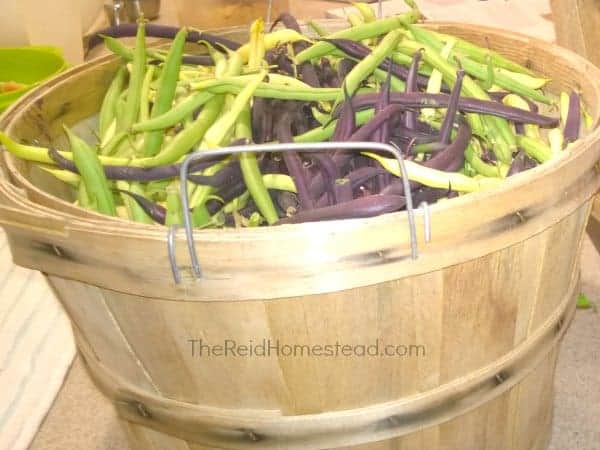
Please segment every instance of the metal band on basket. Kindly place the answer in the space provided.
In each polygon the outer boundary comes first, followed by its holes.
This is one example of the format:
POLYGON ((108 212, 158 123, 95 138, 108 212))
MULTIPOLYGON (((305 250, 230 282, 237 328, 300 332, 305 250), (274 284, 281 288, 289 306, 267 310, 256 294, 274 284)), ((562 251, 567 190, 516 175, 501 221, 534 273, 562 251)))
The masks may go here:
MULTIPOLYGON (((211 150, 200 150, 188 155, 182 164, 180 173, 181 187, 181 199, 186 237, 194 277, 201 278, 202 272, 195 247, 191 215, 189 208, 188 189, 187 182, 190 164, 195 161, 216 156, 222 156, 240 153, 259 153, 264 152, 268 153, 287 152, 313 152, 343 149, 357 151, 371 150, 391 153, 398 161, 405 193, 410 237, 412 259, 416 259, 418 255, 415 218, 412 194, 407 169, 401 151, 393 145, 373 142, 322 142, 320 143, 282 143, 251 145, 243 145, 227 147, 211 150)), ((176 242, 176 227, 170 227, 167 238, 169 257, 175 283, 180 283, 181 277, 176 258, 175 246, 176 242)))

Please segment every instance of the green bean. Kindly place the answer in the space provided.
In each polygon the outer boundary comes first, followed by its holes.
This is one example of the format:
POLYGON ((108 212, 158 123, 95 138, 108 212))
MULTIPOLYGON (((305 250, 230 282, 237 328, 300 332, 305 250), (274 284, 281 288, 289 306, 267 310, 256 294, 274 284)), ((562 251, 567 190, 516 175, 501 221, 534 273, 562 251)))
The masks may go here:
POLYGON ((320 24, 312 20, 311 20, 306 24, 320 37, 325 37, 328 33, 320 24))
MULTIPOLYGON (((472 192, 479 191, 498 186, 503 180, 499 178, 489 178, 485 177, 479 178, 471 178, 459 173, 441 171, 429 168, 415 162, 407 160, 405 162, 409 178, 411 180, 430 187, 445 189, 452 185, 452 189, 461 192, 472 192)), ((383 167, 391 173, 397 176, 401 176, 399 165, 397 160, 392 158, 387 158, 371 152, 362 152, 363 155, 370 157, 378 161, 383 167)))
POLYGON ((552 158, 552 149, 541 141, 536 139, 533 139, 527 136, 521 135, 517 135, 517 141, 518 145, 527 153, 527 155, 534 159, 540 163, 544 163, 552 158))
POLYGON ((77 191, 77 200, 78 206, 83 207, 81 208, 87 209, 94 210, 95 206, 88 195, 86 190, 85 185, 81 179, 78 184, 77 191))
MULTIPOLYGON (((333 33, 327 36, 329 38, 340 38, 351 39, 358 41, 383 35, 399 28, 410 22, 414 22, 420 18, 420 13, 413 11, 404 14, 382 19, 333 33)), ((322 57, 334 51, 336 47, 332 44, 325 41, 319 41, 296 55, 295 62, 298 64, 322 57)))
MULTIPOLYGON (((0 143, 12 154, 17 157, 28 161, 49 164, 55 164, 54 160, 49 156, 47 148, 20 144, 13 140, 7 135, 0 131, 0 143)), ((100 155, 99 158, 103 165, 126 165, 139 166, 136 160, 131 160, 127 158, 121 158, 109 157, 100 155)), ((72 161, 74 160, 72 152, 68 152, 60 151, 59 154, 72 161)))
MULTIPOLYGON (((508 106, 514 107, 530 111, 529 104, 522 98, 517 95, 513 94, 507 94, 501 101, 508 106)), ((540 139, 539 126, 532 124, 524 124, 524 130, 526 135, 534 139, 540 139)))
MULTIPOLYGON (((342 90, 338 88, 299 88, 283 85, 279 85, 267 83, 260 83, 253 96, 276 99, 291 100, 316 101, 334 101, 342 90)), ((192 90, 206 91, 215 94, 239 94, 248 83, 248 79, 245 75, 241 77, 228 77, 204 81, 191 84, 192 90)))
POLYGON ((104 139, 110 126, 116 118, 116 104, 124 88, 126 76, 126 67, 120 67, 113 79, 107 91, 103 100, 99 114, 99 122, 98 129, 100 138, 104 139))
MULTIPOLYGON (((111 51, 117 56, 121 57, 124 61, 130 62, 134 60, 134 51, 130 48, 126 46, 118 39, 114 38, 110 36, 103 36, 104 41, 107 48, 111 51)), ((167 56, 158 50, 152 49, 146 49, 145 52, 148 58, 160 61, 165 61, 167 56)))
POLYGON ((77 168, 89 199, 95 210, 103 214, 116 216, 116 210, 111 190, 109 188, 102 164, 94 150, 84 141, 75 135, 67 128, 65 128, 71 146, 73 157, 73 161, 77 168))
MULTIPOLYGON (((214 141, 206 140, 209 145, 220 145, 219 140, 226 128, 235 127, 235 139, 246 139, 252 142, 251 112, 249 103, 256 87, 260 84, 266 73, 262 71, 255 81, 251 81, 245 89, 236 98, 230 111, 225 115, 213 126, 214 130, 220 124, 222 130, 213 136, 214 141), (247 96, 243 97, 244 92, 247 96)), ((252 153, 241 153, 239 157, 241 172, 248 191, 258 209, 270 225, 275 223, 280 219, 269 193, 263 181, 256 155, 252 153)), ((263 63, 265 54, 265 39, 262 20, 258 20, 252 25, 248 66, 252 70, 259 69, 263 63)), ((209 136, 211 129, 206 135, 209 136)))
MULTIPOLYGON (((128 217, 131 220, 140 223, 153 224, 154 222, 145 212, 141 206, 137 202, 137 201, 127 194, 121 193, 121 198, 127 211, 128 217)), ((144 196, 145 192, 139 183, 129 183, 125 181, 119 180, 115 184, 117 188, 122 191, 127 191, 144 196)))
MULTIPOLYGON (((190 203, 190 207, 195 209, 197 206, 205 204, 209 199, 215 189, 213 187, 205 185, 200 185, 196 187, 191 196, 190 203)), ((202 171, 202 174, 206 176, 211 176, 223 169, 227 163, 226 161, 222 161, 202 171)))
POLYGON ((494 68, 493 61, 490 55, 488 55, 487 64, 487 77, 483 80, 482 87, 484 90, 489 91, 494 86, 495 74, 494 68))
MULTIPOLYGON (((301 134, 294 137, 294 142, 299 143, 322 142, 332 138, 338 120, 330 121, 330 123, 323 127, 318 127, 301 134)), ((372 119, 374 115, 374 109, 371 108, 360 111, 356 113, 356 123, 358 126, 363 125, 372 119)))
POLYGON ((259 70, 263 64, 266 51, 265 46, 264 23, 264 19, 260 18, 253 22, 250 28, 250 37, 248 57, 248 67, 252 70, 259 70))
POLYGON ((206 133, 204 137, 205 142, 208 148, 216 148, 222 145, 226 135, 233 129, 238 118, 243 110, 249 103, 257 88, 267 74, 266 70, 257 75, 254 80, 247 84, 243 90, 238 94, 229 111, 221 116, 211 127, 206 133))
POLYGON ((101 155, 108 155, 106 156, 116 155, 123 141, 129 137, 125 131, 121 131, 114 134, 110 140, 109 140, 102 146, 100 151, 101 155))
MULTIPOLYGON (((279 219, 277 212, 269 193, 265 186, 255 154, 249 153, 239 154, 240 166, 244 181, 251 196, 258 209, 270 225, 276 223, 279 219)), ((249 108, 245 108, 242 113, 236 127, 236 138, 241 138, 252 139, 251 118, 251 113, 249 108)))
POLYGON ((41 170, 53 176, 59 180, 63 182, 72 186, 76 187, 80 184, 81 179, 79 175, 69 171, 61 169, 55 169, 43 166, 39 166, 41 170))
POLYGON ((145 35, 145 24, 139 21, 136 39, 136 45, 127 96, 127 101, 124 112, 123 121, 120 125, 120 130, 128 130, 136 121, 138 117, 141 98, 142 85, 144 80, 146 64, 145 35))
POLYGON ((207 131, 217 119, 222 109, 225 99, 221 96, 216 96, 209 100, 194 122, 175 136, 172 141, 165 146, 158 154, 152 157, 139 159, 135 162, 141 167, 152 167, 174 163, 187 153, 197 144, 201 141, 207 131))
POLYGON ((480 154, 480 150, 476 149, 474 142, 478 141, 471 141, 465 151, 465 159, 475 171, 477 173, 486 177, 504 178, 506 174, 503 174, 502 170, 500 165, 495 165, 489 164, 482 160, 480 154))
MULTIPOLYGON (((354 27, 362 25, 365 23, 364 18, 356 14, 350 13, 351 14, 347 14, 347 19, 351 27, 354 27)), ((363 39, 363 43, 367 43, 368 41, 363 39)))
POLYGON ((143 121, 148 120, 150 112, 150 98, 149 100, 150 87, 154 77, 156 66, 151 65, 147 68, 142 87, 141 102, 139 116, 140 120, 143 121))
POLYGON ((174 181, 170 184, 169 184, 166 190, 167 194, 167 208, 165 224, 166 226, 179 225, 183 224, 183 213, 181 200, 180 193, 179 181, 174 181))
MULTIPOLYGON (((163 68, 160 79, 155 101, 151 113, 151 118, 155 118, 167 112, 171 108, 174 98, 185 45, 188 32, 186 28, 182 28, 177 34, 172 44, 163 68)), ((158 153, 163 143, 164 135, 163 131, 153 131, 146 134, 144 138, 144 148, 143 152, 144 156, 153 156, 158 153)))
POLYGON ((365 23, 375 22, 377 18, 372 7, 369 4, 361 2, 351 2, 354 7, 359 11, 365 23))
MULTIPOLYGON (((307 37, 293 30, 287 28, 274 31, 265 35, 265 50, 269 50, 274 48, 283 43, 291 43, 301 41, 309 41, 307 37)), ((250 44, 245 44, 236 51, 243 61, 247 62, 250 55, 250 44)))
POLYGON ((117 118, 115 117, 111 123, 106 131, 105 135, 101 137, 101 140, 99 144, 100 149, 104 148, 111 140, 115 136, 117 127, 117 118))
POLYGON ((326 124, 330 123, 331 119, 330 114, 321 111, 316 107, 312 107, 311 110, 313 116, 315 120, 317 120, 321 126, 327 125, 326 124))
MULTIPOLYGON (((121 166, 126 165, 134 167, 152 167, 169 164, 176 161, 188 152, 189 148, 186 150, 178 149, 173 149, 173 153, 170 153, 164 156, 158 155, 151 158, 135 158, 119 157, 99 155, 98 157, 102 165, 110 165, 121 166), (175 150, 181 153, 176 154, 175 150)), ((43 147, 31 146, 17 143, 4 133, 0 131, 0 142, 10 153, 19 158, 29 161, 55 165, 54 161, 48 154, 48 149, 43 147)), ((74 159, 72 152, 59 151, 58 153, 66 159, 73 161, 74 159)), ((219 110, 210 114, 218 115, 219 110)), ((194 142, 198 142, 200 138, 194 142)), ((181 133, 176 136, 183 134, 181 133)))
POLYGON ((297 191, 295 184, 293 180, 290 176, 282 174, 264 174, 262 177, 264 185, 267 189, 288 191, 296 193, 297 191))
POLYGON ((560 128, 554 128, 548 132, 548 140, 549 138, 551 152, 554 157, 559 155, 563 149, 565 140, 563 132, 560 128))
MULTIPOLYGON (((494 83, 504 89, 527 97, 545 104, 551 104, 553 100, 534 89, 524 84, 524 76, 518 77, 508 74, 498 69, 494 69, 494 83)), ((465 58, 460 58, 459 61, 465 71, 476 78, 485 80, 487 78, 488 70, 486 66, 465 58)), ((540 79, 536 79, 532 82, 547 82, 544 80, 540 79)))
POLYGON ((115 116, 117 124, 116 125, 115 132, 120 131, 124 120, 124 115, 126 107, 128 90, 129 89, 125 88, 122 93, 119 97, 116 104, 115 111, 115 116))
MULTIPOLYGON (((511 163, 512 157, 512 151, 516 148, 516 144, 514 134, 510 128, 507 121, 501 118, 490 116, 481 116, 473 114, 467 114, 467 118, 475 134, 488 138, 493 146, 493 150, 499 160, 507 164, 511 163), (482 123, 486 124, 488 128, 482 127, 482 123)), ((456 74, 458 67, 443 59, 435 49, 430 46, 428 42, 414 43, 404 40, 400 46, 407 46, 411 54, 424 47, 423 58, 427 62, 442 73, 443 77, 449 85, 453 85, 456 80, 456 74)), ((466 95, 484 100, 489 100, 487 93, 469 77, 465 76, 463 80, 463 90, 466 95)), ((430 36, 425 36, 424 40, 430 41, 430 36)))
POLYGON ((512 79, 516 82, 522 84, 522 85, 534 90, 541 89, 547 85, 552 79, 538 77, 511 71, 501 68, 495 68, 494 70, 496 74, 500 74, 501 76, 505 76, 512 79))
MULTIPOLYGON (((495 70, 494 80, 497 85, 505 89, 525 96, 546 104, 551 104, 552 100, 534 89, 523 84, 514 77, 509 77, 505 71, 495 70)), ((444 44, 437 39, 434 34, 423 28, 407 25, 419 43, 424 43, 440 52, 444 44)), ((458 58, 462 67, 466 73, 482 80, 488 79, 488 69, 486 65, 474 61, 468 58, 458 58)))
POLYGON ((119 40, 115 38, 108 36, 102 36, 104 40, 106 47, 116 55, 120 57, 126 61, 132 61, 134 57, 134 53, 131 49, 127 47, 119 40))
POLYGON ((192 223, 194 227, 203 227, 209 224, 211 220, 211 216, 205 204, 201 204, 194 208, 192 212, 192 223))
POLYGON ((594 123, 594 120, 592 116, 588 110, 585 104, 581 100, 581 108, 583 119, 585 126, 586 129, 591 129, 594 123))
POLYGON ((269 73, 269 84, 278 85, 282 85, 295 88, 302 89, 311 88, 311 86, 298 79, 293 77, 275 73, 269 73))
MULTIPOLYGON (((290 76, 274 73, 268 73, 268 85, 275 86, 282 86, 297 89, 311 89, 311 86, 296 78, 290 76)), ((232 82, 243 86, 254 79, 260 70, 251 70, 249 74, 229 76, 225 78, 221 78, 222 81, 232 82)), ((208 79, 190 83, 192 89, 201 90, 207 87, 212 87, 215 83, 216 79, 208 79)))
POLYGON ((235 198, 225 205, 223 206, 222 211, 226 214, 230 214, 238 211, 246 207, 250 198, 250 195, 248 191, 245 191, 243 194, 235 198))
POLYGON ((456 48, 475 61, 482 63, 486 63, 486 59, 490 54, 494 66, 506 69, 514 72, 521 73, 533 76, 535 75, 531 70, 521 65, 510 60, 497 52, 482 48, 462 39, 431 30, 428 31, 440 40, 445 42, 449 39, 456 39, 456 48))
MULTIPOLYGON (((438 70, 434 68, 428 81, 426 89, 427 93, 437 94, 441 92, 443 77, 442 73, 438 70)), ((440 52, 440 57, 444 58, 444 60, 447 60, 452 50, 455 41, 449 40, 448 41, 440 52)), ((436 110, 432 108, 424 108, 421 112, 422 115, 428 118, 433 118, 436 114, 436 110)))
MULTIPOLYGON (((404 33, 402 30, 395 30, 388 33, 381 41, 377 47, 373 49, 371 53, 355 65, 345 78, 344 83, 345 89, 350 96, 354 95, 364 80, 378 68, 381 63, 397 46, 404 33)), ((343 101, 345 93, 341 91, 336 99, 336 104, 343 101)))
MULTIPOLYGON (((401 79, 392 75, 390 79, 391 92, 405 92, 405 82, 401 79)), ((387 79, 387 74, 384 70, 377 68, 373 73, 374 78, 380 83, 385 83, 387 79)))
POLYGON ((163 114, 135 124, 132 127, 132 132, 137 133, 142 132, 162 130, 172 127, 183 121, 211 99, 215 96, 208 92, 199 92, 193 94, 163 114))
POLYGON ((259 212, 255 211, 250 216, 247 220, 247 223, 244 225, 247 227, 257 227, 261 225, 265 220, 260 214, 259 212))

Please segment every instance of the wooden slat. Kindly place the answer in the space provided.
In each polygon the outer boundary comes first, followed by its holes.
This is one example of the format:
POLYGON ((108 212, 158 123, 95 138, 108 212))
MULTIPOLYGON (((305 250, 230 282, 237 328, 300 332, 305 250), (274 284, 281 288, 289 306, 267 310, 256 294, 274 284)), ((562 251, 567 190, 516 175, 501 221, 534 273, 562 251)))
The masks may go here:
POLYGON ((600 29, 598 25, 600 22, 600 3, 596 0, 551 0, 553 16, 553 20, 555 24, 558 44, 571 49, 584 56, 599 67, 600 65, 600 29))

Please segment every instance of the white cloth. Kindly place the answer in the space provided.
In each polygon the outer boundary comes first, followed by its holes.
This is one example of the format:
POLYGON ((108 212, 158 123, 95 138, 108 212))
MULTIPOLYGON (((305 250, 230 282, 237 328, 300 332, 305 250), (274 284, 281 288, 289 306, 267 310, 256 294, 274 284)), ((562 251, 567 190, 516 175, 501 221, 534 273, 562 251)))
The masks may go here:
POLYGON ((66 314, 41 274, 12 264, 9 246, 4 232, 0 228, 0 450, 26 450, 51 406, 62 384, 75 355, 75 346, 70 325, 66 314))

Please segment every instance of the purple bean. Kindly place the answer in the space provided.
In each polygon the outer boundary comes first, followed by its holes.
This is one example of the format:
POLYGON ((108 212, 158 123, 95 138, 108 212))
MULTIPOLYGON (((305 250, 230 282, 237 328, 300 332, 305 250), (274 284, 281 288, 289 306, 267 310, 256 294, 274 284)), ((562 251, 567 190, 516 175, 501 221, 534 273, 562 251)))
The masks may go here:
POLYGON ((279 22, 282 22, 286 28, 292 29, 298 33, 302 33, 301 29, 298 22, 296 18, 288 12, 282 12, 275 20, 272 24, 270 30, 271 32, 279 22))
POLYGON ((448 109, 440 130, 440 142, 447 145, 450 144, 451 140, 452 128, 456 118, 462 85, 465 73, 462 69, 457 72, 456 80, 452 90, 448 104, 448 109))
POLYGON ((404 196, 386 195, 372 195, 365 197, 361 197, 347 202, 326 207, 302 211, 291 217, 282 219, 276 224, 293 224, 316 221, 374 217, 383 214, 398 211, 405 207, 406 202, 404 196))
POLYGON ((569 98, 569 108, 567 116, 565 123, 564 132, 564 137, 566 142, 572 142, 576 141, 579 137, 581 124, 581 108, 580 97, 576 92, 572 91, 569 98))
POLYGON ((295 76, 295 67, 292 61, 289 57, 285 48, 277 48, 266 51, 265 58, 268 64, 272 66, 277 66, 280 72, 291 76, 295 76))
MULTIPOLYGON (((314 66, 309 62, 304 62, 298 66, 298 73, 301 80, 312 87, 321 87, 320 81, 314 66)), ((295 17, 287 12, 284 12, 276 19, 271 28, 272 29, 275 27, 277 23, 282 22, 285 26, 285 27, 293 30, 299 33, 302 33, 301 29, 295 17)), ((310 46, 309 42, 299 41, 292 44, 295 54, 299 53, 310 46)))
POLYGON ((452 191, 451 186, 447 189, 442 189, 425 186, 413 193, 413 201, 415 205, 419 205, 420 203, 425 202, 432 204, 443 198, 449 198, 453 197, 457 195, 457 191, 452 191))
POLYGON ((345 100, 340 111, 339 119, 337 123, 332 137, 332 141, 344 141, 350 138, 350 137, 354 132, 356 128, 355 113, 352 99, 350 98, 345 85, 343 88, 344 90, 345 100))
MULTIPOLYGON (((219 197, 226 204, 245 193, 247 189, 246 183, 242 180, 237 181, 237 182, 230 184, 224 186, 215 192, 215 196, 219 197)), ((215 214, 223 208, 223 204, 220 200, 212 199, 207 201, 206 206, 208 210, 211 215, 215 214)))
POLYGON ((420 131, 410 130, 402 126, 398 126, 394 128, 393 137, 406 144, 414 140, 414 144, 418 144, 431 143, 437 141, 439 137, 436 133, 431 133, 420 131))
POLYGON ((338 64, 338 75, 341 79, 345 79, 346 77, 351 71, 355 66, 357 64, 355 61, 348 58, 343 58, 338 64))
MULTIPOLYGON (((88 39, 87 48, 88 51, 103 42, 102 36, 108 36, 116 38, 127 37, 134 37, 137 32, 137 23, 128 23, 113 26, 106 28, 95 33, 88 39)), ((234 41, 218 36, 203 32, 194 31, 190 31, 187 36, 186 41, 192 43, 196 43, 200 41, 205 41, 217 47, 220 45, 232 50, 236 50, 242 45, 234 41)), ((160 38, 173 39, 181 28, 172 26, 160 25, 148 23, 145 26, 147 36, 160 38)))
POLYGON ((322 170, 326 172, 328 179, 333 180, 337 179, 339 174, 339 169, 332 157, 326 153, 313 153, 312 156, 317 162, 322 169, 322 170))
POLYGON ((265 98, 255 97, 253 100, 251 111, 251 117, 253 141, 258 144, 262 144, 271 140, 273 132, 273 113, 272 102, 265 98))
POLYGON ((238 161, 233 161, 214 175, 210 176, 188 174, 188 180, 196 184, 217 187, 237 182, 241 179, 242 175, 238 161))
POLYGON ((501 103, 504 98, 505 97, 510 94, 519 96, 522 99, 528 104, 530 111, 537 113, 539 112, 539 108, 537 104, 528 98, 524 96, 517 94, 505 91, 488 91, 487 93, 490 97, 493 100, 501 103))
MULTIPOLYGON (((309 191, 304 168, 300 158, 296 152, 283 152, 283 158, 289 173, 295 184, 302 209, 311 209, 315 206, 309 191)), ((279 121, 276 127, 276 132, 279 142, 284 143, 289 143, 293 142, 292 125, 292 115, 287 111, 279 121)))
POLYGON ((472 130, 468 123, 459 115, 459 127, 455 139, 442 151, 438 153, 430 159, 424 162, 423 165, 429 168, 451 172, 457 171, 464 163, 465 154, 464 153, 472 136, 472 130))
MULTIPOLYGON (((128 166, 113 166, 109 165, 103 166, 107 179, 144 182, 155 181, 178 177, 180 174, 181 164, 170 165, 150 168, 144 168, 128 166)), ((49 149, 48 153, 51 159, 61 168, 77 174, 79 173, 73 161, 64 158, 59 152, 54 149, 49 149)), ((190 172, 202 170, 218 162, 222 157, 215 157, 192 162, 190 166, 190 172)))
POLYGON ((384 169, 381 168, 370 166, 366 167, 362 167, 348 173, 345 178, 349 179, 352 185, 352 189, 355 190, 363 184, 372 179, 378 176, 389 173, 384 169))
POLYGON ((210 56, 206 55, 182 55, 182 63, 188 65, 209 66, 213 66, 214 62, 210 56))
POLYGON ((281 209, 285 216, 289 216, 294 214, 298 211, 299 207, 299 202, 297 197, 294 193, 286 191, 278 191, 276 195, 276 202, 280 209, 281 209))
POLYGON ((335 179, 335 181, 333 184, 334 188, 335 200, 336 204, 348 202, 353 200, 353 192, 352 185, 349 179, 345 178, 335 179))
MULTIPOLYGON (((390 80, 391 76, 391 70, 390 70, 386 79, 386 82, 382 85, 381 90, 378 101, 375 106, 375 115, 376 115, 385 109, 390 103, 391 84, 390 80)), ((391 137, 390 120, 386 120, 375 132, 373 138, 375 142, 385 143, 389 142, 391 137)))
MULTIPOLYGON (((423 53, 419 50, 413 54, 412 60, 407 76, 405 88, 405 93, 418 92, 417 79, 419 64, 423 53)), ((406 110, 404 117, 404 124, 407 129, 412 130, 416 130, 417 119, 417 115, 414 111, 406 110)))
POLYGON ((166 215, 167 211, 163 206, 153 202, 141 195, 125 190, 120 190, 119 188, 118 192, 125 194, 129 196, 134 199, 139 206, 143 209, 146 214, 156 222, 162 225, 164 225, 166 221, 166 215))
POLYGON ((395 104, 391 104, 375 115, 371 120, 354 132, 348 140, 356 142, 369 140, 372 134, 376 132, 383 124, 388 123, 393 116, 403 111, 402 106, 395 104))
MULTIPOLYGON (((350 57, 358 60, 362 60, 372 52, 370 48, 358 42, 348 39, 336 38, 338 39, 321 39, 333 45, 350 57)), ((380 69, 387 71, 392 69, 392 74, 396 77, 405 80, 408 78, 408 69, 401 66, 392 64, 391 60, 387 57, 379 66, 380 69)), ((419 74, 416 75, 418 86, 425 88, 428 83, 428 78, 419 74)))
MULTIPOLYGON (((558 119, 545 116, 532 112, 508 106, 495 102, 477 99, 469 97, 460 97, 458 109, 464 113, 471 113, 486 114, 501 117, 519 123, 529 123, 538 125, 542 127, 556 127, 558 124, 558 119)), ((397 104, 401 105, 405 108, 413 108, 417 109, 428 108, 447 108, 450 99, 450 95, 444 94, 414 93, 404 93, 392 92, 390 100, 392 104, 397 104)), ((357 94, 352 101, 355 110, 361 110, 369 108, 373 108, 377 101, 377 93, 357 94)), ((346 105, 342 104, 333 112, 333 117, 337 117, 340 113, 340 109, 346 105)))
POLYGON ((519 150, 519 151, 515 156, 506 177, 512 176, 524 171, 528 170, 537 166, 537 162, 529 157, 523 150, 519 150))

